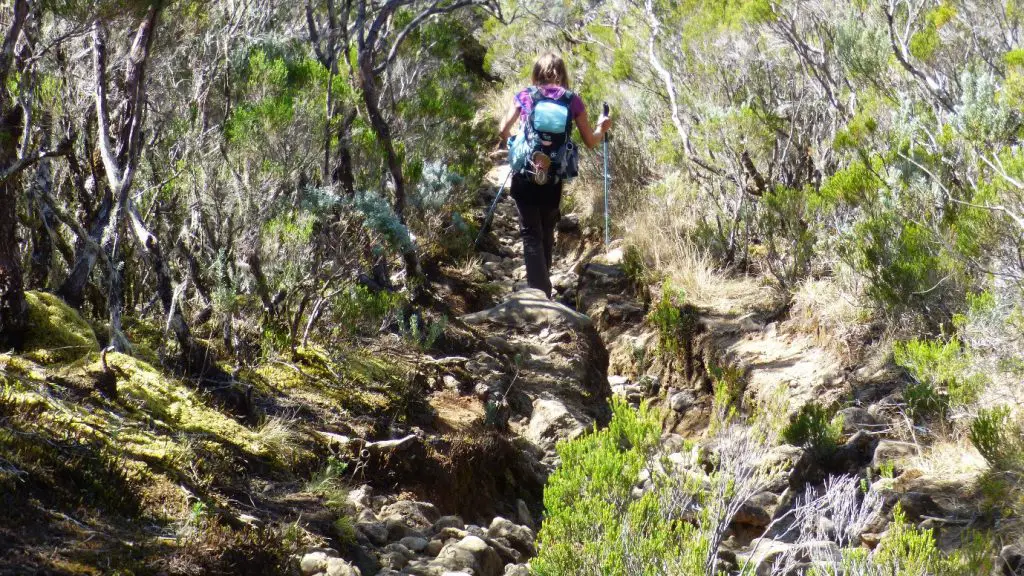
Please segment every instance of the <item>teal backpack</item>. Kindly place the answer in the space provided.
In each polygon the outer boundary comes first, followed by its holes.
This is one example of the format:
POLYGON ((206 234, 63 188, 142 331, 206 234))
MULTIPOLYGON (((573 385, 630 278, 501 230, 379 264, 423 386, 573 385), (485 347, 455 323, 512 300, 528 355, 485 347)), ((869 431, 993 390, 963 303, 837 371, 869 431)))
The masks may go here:
POLYGON ((546 97, 538 87, 530 87, 529 92, 532 102, 532 108, 519 133, 509 141, 509 161, 513 173, 530 175, 536 183, 541 185, 551 181, 557 182, 570 180, 578 175, 578 152, 570 137, 573 123, 570 111, 570 104, 574 96, 572 92, 566 91, 557 99, 546 97))

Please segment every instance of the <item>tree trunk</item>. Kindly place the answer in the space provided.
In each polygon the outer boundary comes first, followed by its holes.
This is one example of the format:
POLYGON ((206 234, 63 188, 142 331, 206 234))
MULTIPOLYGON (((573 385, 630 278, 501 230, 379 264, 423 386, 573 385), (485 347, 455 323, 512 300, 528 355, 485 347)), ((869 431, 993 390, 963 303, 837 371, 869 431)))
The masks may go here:
POLYGON ((351 131, 356 115, 356 109, 352 108, 346 112, 338 130, 338 145, 336 163, 331 175, 331 183, 339 183, 347 196, 352 197, 355 193, 355 183, 351 147, 351 131))
POLYGON ((57 295, 73 308, 81 308, 84 302, 84 294, 93 268, 99 256, 99 248, 103 233, 109 223, 113 205, 113 197, 109 190, 105 190, 100 206, 88 228, 89 241, 79 239, 75 253, 75 260, 67 277, 57 291, 57 295))
MULTIPOLYGON (((41 199, 51 194, 53 182, 51 160, 47 158, 39 161, 36 167, 34 180, 29 190, 30 194, 31 208, 36 214, 37 223, 32 232, 32 249, 29 274, 29 285, 43 289, 48 289, 51 274, 54 250, 54 236, 55 216, 48 203, 41 199)), ((49 148, 49 131, 44 129, 44 135, 41 143, 44 148, 49 148)), ((47 117, 42 123, 45 128, 50 122, 47 117)))
POLYGON ((157 294, 167 318, 167 325, 174 335, 180 347, 182 360, 187 374, 201 376, 205 374, 211 365, 210 356, 205 349, 197 344, 185 319, 180 305, 175 301, 173 282, 170 270, 164 257, 157 237, 147 230, 141 217, 133 205, 129 203, 128 210, 132 230, 144 256, 153 270, 156 280, 157 294))
MULTIPOLYGON (((27 310, 17 237, 17 215, 16 210, 19 193, 16 175, 10 175, 0 182, 0 347, 19 346, 22 342, 28 325, 27 310)), ((0 169, 6 169, 17 161, 19 144, 24 120, 21 109, 10 96, 6 85, 13 61, 14 49, 28 14, 28 6, 26 0, 15 0, 11 22, 0 48, 0 169)))
POLYGON ((141 151, 146 88, 146 67, 163 1, 155 0, 150 5, 144 18, 139 26, 125 64, 126 71, 123 83, 125 97, 118 107, 119 113, 116 146, 112 146, 112 134, 107 96, 107 68, 106 31, 100 20, 93 21, 93 59, 96 82, 95 97, 97 124, 97 137, 101 158, 114 201, 107 227, 104 231, 102 245, 111 263, 108 272, 109 283, 108 308, 112 347, 121 352, 128 351, 128 342, 121 329, 124 304, 120 237, 124 222, 124 215, 129 206, 129 191, 133 182, 141 151))
MULTIPOLYGON (((401 224, 406 225, 405 213, 406 199, 405 183, 400 159, 395 149, 390 129, 377 104, 378 90, 372 68, 372 62, 368 55, 360 55, 359 64, 362 97, 374 132, 384 149, 388 168, 394 187, 394 200, 393 209, 401 224)), ((417 284, 422 275, 418 256, 415 247, 411 246, 403 250, 402 256, 406 271, 407 283, 417 284)))
MULTIPOLYGON (((28 323, 27 310, 17 237, 17 222, 16 209, 18 198, 17 178, 13 176, 0 183, 0 345, 4 348, 20 346, 28 323)), ((16 157, 22 118, 20 109, 11 107, 7 109, 0 120, 0 166, 8 166, 16 157)))

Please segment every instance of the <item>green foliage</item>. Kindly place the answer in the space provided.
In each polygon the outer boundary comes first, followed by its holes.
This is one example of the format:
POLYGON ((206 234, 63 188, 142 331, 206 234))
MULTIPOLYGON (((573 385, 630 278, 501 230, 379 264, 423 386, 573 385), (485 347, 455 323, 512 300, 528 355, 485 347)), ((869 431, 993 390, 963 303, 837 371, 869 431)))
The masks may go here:
POLYGON ((970 438, 973 444, 994 469, 1016 471, 1024 470, 1024 429, 1019 420, 1014 417, 1008 407, 998 407, 982 410, 971 424, 970 433, 970 438))
POLYGON ((681 290, 675 293, 675 298, 670 284, 666 281, 662 288, 661 298, 649 314, 649 319, 658 328, 659 338, 659 352, 666 355, 679 355, 683 350, 683 345, 692 335, 695 328, 696 317, 680 303, 685 301, 685 295, 681 290))
POLYGON ((982 374, 970 374, 972 359, 957 339, 950 339, 946 341, 914 339, 894 345, 894 361, 907 370, 915 382, 908 387, 904 395, 913 413, 917 416, 943 413, 947 405, 957 407, 973 403, 986 382, 982 374))
POLYGON ((645 288, 648 282, 649 276, 648 267, 640 250, 635 245, 629 245, 624 248, 622 263, 622 269, 629 281, 634 291, 639 292, 645 288))
POLYGON ((332 525, 335 537, 343 547, 349 547, 357 544, 357 533, 353 521, 351 517, 343 515, 336 519, 332 525))
POLYGON ((693 573, 707 549, 707 540, 690 523, 681 521, 676 515, 680 512, 667 509, 662 497, 665 493, 654 490, 638 498, 632 498, 632 489, 641 469, 646 466, 660 436, 660 425, 656 415, 645 406, 635 412, 624 401, 612 399, 613 418, 607 429, 594 431, 575 440, 560 443, 557 450, 562 464, 550 477, 543 496, 547 514, 539 535, 539 556, 530 563, 533 573, 544 576, 571 574, 661 574, 664 563, 677 566, 681 573, 693 573), (641 572, 627 571, 627 565, 644 567, 641 572))
POLYGON ((406 318, 398 317, 399 330, 406 341, 418 349, 426 351, 432 349, 443 334, 448 322, 447 316, 442 316, 435 319, 427 318, 419 314, 411 314, 406 318))
MULTIPOLYGON (((828 198, 835 202, 841 201, 854 206, 865 204, 876 195, 877 190, 882 184, 875 175, 870 166, 862 162, 857 161, 844 168, 837 171, 824 182, 820 193, 823 198, 828 198)), ((850 125, 846 129, 851 130, 850 125)))
POLYGON ((791 287, 809 272, 818 240, 816 223, 822 221, 828 208, 827 197, 819 194, 811 187, 796 189, 780 186, 762 195, 761 209, 758 213, 758 228, 768 248, 767 257, 767 266, 782 287, 791 287))
POLYGON ((400 293, 383 290, 375 291, 361 284, 349 284, 341 289, 332 300, 330 313, 332 332, 336 337, 345 338, 361 335, 373 335, 379 333, 380 329, 390 318, 395 317, 406 304, 406 298, 400 293))
POLYGON ((389 203, 380 195, 370 192, 358 192, 352 200, 352 205, 364 220, 364 225, 367 229, 383 238, 387 246, 396 252, 403 253, 414 249, 413 241, 408 229, 401 221, 389 203))
POLYGON ((841 443, 843 420, 841 416, 836 416, 834 411, 821 406, 814 401, 803 406, 786 428, 782 431, 782 436, 787 443, 797 446, 805 447, 820 457, 827 457, 834 453, 841 443))
POLYGON ((939 551, 933 531, 918 529, 906 521, 906 514, 898 504, 893 511, 893 520, 887 533, 872 556, 855 554, 846 555, 844 565, 855 573, 864 573, 856 571, 869 565, 875 568, 871 573, 882 573, 894 576, 912 576, 925 575, 944 576, 985 575, 990 574, 993 567, 992 539, 980 534, 967 532, 962 539, 961 548, 948 554, 939 551))
POLYGON ((909 309, 929 298, 933 300, 939 298, 943 293, 940 288, 941 273, 944 266, 932 234, 919 224, 901 219, 889 211, 857 223, 850 246, 845 249, 852 254, 855 268, 869 278, 871 283, 867 290, 869 296, 886 310, 897 311, 909 309))
POLYGON ((903 398, 907 405, 908 411, 913 418, 918 420, 938 416, 945 416, 949 406, 948 397, 941 393, 935 386, 928 382, 911 382, 903 392, 903 398))
POLYGON ((348 466, 346 462, 331 455, 323 468, 313 476, 308 485, 307 490, 312 493, 323 497, 328 508, 337 511, 343 511, 346 504, 348 490, 343 476, 348 466))

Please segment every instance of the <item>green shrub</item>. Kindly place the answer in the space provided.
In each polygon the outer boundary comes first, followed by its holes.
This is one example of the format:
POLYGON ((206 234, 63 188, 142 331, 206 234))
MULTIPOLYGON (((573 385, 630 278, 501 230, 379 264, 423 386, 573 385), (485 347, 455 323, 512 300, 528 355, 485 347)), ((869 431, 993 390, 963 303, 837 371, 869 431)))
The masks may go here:
POLYGON ((341 544, 346 547, 355 545, 357 542, 357 533, 351 516, 343 515, 334 521, 332 525, 333 530, 336 537, 341 544))
POLYGON ((929 302, 940 300, 943 295, 942 284, 944 265, 930 232, 919 224, 905 221, 895 213, 886 212, 859 222, 849 243, 845 243, 840 247, 850 258, 855 269, 871 281, 867 289, 867 295, 884 310, 897 311, 926 308, 929 302))
POLYGON ((1022 440, 1024 430, 1018 421, 1013 418, 1008 407, 998 407, 990 409, 982 410, 970 426, 970 438, 973 444, 987 461, 997 470, 1019 470, 1024 468, 1024 440, 1022 440))
POLYGON ((970 374, 971 359, 958 340, 952 339, 947 341, 914 339, 894 345, 894 361, 908 371, 915 381, 905 390, 904 397, 912 414, 916 418, 944 414, 948 407, 966 405, 976 401, 979 393, 986 383, 982 375, 970 374))
POLYGON ((782 432, 782 436, 787 443, 797 446, 805 447, 817 454, 823 456, 831 455, 838 447, 841 439, 843 424, 842 416, 835 416, 833 412, 812 401, 801 408, 797 415, 782 432))
POLYGON ((687 338, 693 333, 695 326, 695 318, 681 304, 677 304, 675 300, 684 301, 686 297, 682 291, 673 291, 670 285, 667 281, 663 286, 661 298, 648 315, 650 320, 658 329, 659 337, 659 352, 664 355, 669 356, 677 355, 682 351, 682 347, 687 338), (673 298, 673 292, 676 292, 676 299, 673 298))
POLYGON ((346 505, 348 494, 348 488, 343 477, 349 464, 335 456, 331 456, 322 470, 316 473, 310 481, 307 487, 308 492, 324 497, 325 504, 329 509, 342 512, 346 505))
POLYGON ((823 221, 827 202, 810 186, 797 189, 780 186, 765 193, 761 201, 761 208, 758 212, 757 226, 766 248, 766 266, 782 287, 787 288, 791 287, 809 272, 817 243, 817 232, 812 223, 823 221))
POLYGON ((873 555, 849 555, 844 563, 847 573, 884 574, 894 576, 948 576, 989 575, 993 567, 992 539, 975 533, 967 533, 962 537, 960 548, 949 554, 944 554, 939 550, 932 530, 922 530, 908 523, 901 506, 897 505, 893 512, 893 522, 873 555), (869 571, 860 571, 867 565, 873 566, 869 571))
POLYGON ((918 420, 936 416, 944 416, 949 408, 949 402, 947 397, 939 392, 930 382, 912 382, 906 388, 902 394, 907 405, 907 409, 911 417, 918 420))
POLYGON ((405 303, 405 298, 401 294, 387 291, 374 291, 360 284, 353 284, 342 289, 332 300, 332 324, 341 337, 377 334, 385 320, 394 315, 405 303))
MULTIPOLYGON (((539 535, 539 556, 530 564, 534 574, 545 576, 572 574, 595 574, 622 575, 634 572, 628 568, 638 564, 652 567, 670 559, 675 563, 691 562, 690 567, 700 567, 699 563, 693 564, 707 545, 692 524, 678 521, 677 515, 668 512, 658 490, 651 491, 639 498, 633 498, 632 491, 639 473, 647 464, 659 440, 660 426, 657 416, 645 406, 638 411, 631 409, 624 401, 612 399, 613 418, 607 428, 558 445, 561 466, 550 477, 544 493, 547 515, 539 535)), ((690 569, 670 573, 693 573, 690 569)))
POLYGON ((622 267, 623 271, 630 283, 631 289, 635 292, 640 292, 648 283, 648 267, 640 250, 634 245, 625 246, 622 262, 622 267))
POLYGON ((733 366, 723 366, 709 362, 707 366, 708 372, 712 380, 713 399, 712 397, 713 417, 709 427, 709 432, 713 433, 730 423, 736 416, 741 408, 742 398, 746 384, 743 370, 733 366))

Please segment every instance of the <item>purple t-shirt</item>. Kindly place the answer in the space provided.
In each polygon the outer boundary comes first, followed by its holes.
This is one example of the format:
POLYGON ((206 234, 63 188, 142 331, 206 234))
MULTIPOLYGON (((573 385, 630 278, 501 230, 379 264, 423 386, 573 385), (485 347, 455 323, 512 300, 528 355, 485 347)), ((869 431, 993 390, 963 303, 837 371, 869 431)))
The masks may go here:
MULTIPOLYGON (((520 107, 521 113, 521 121, 525 121, 528 117, 532 109, 533 102, 531 97, 529 87, 518 93, 515 98, 516 104, 520 107)), ((586 114, 585 106, 579 95, 574 93, 569 106, 570 115, 574 120, 581 114, 586 114)), ((555 85, 547 85, 539 87, 541 94, 548 98, 557 99, 563 96, 566 91, 563 87, 555 85)))

